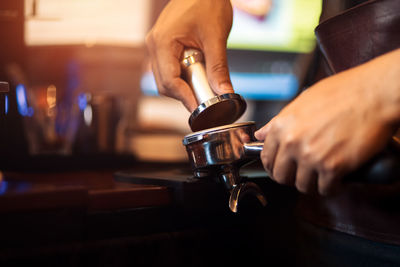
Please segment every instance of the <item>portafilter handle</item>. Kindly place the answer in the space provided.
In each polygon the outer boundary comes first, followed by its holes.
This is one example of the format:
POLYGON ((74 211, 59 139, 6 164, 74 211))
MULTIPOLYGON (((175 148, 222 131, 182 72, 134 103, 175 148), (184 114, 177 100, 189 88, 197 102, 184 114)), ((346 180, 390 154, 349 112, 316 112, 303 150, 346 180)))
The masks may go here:
MULTIPOLYGON (((348 174, 343 178, 343 182, 348 183, 358 183, 381 184, 390 184, 400 180, 400 143, 393 138, 386 148, 361 166, 356 170, 348 174)), ((263 147, 263 143, 261 142, 244 143, 244 155, 247 157, 259 157, 263 147)))
POLYGON ((263 148, 264 143, 262 142, 252 142, 250 143, 245 143, 243 146, 244 151, 244 155, 247 157, 255 157, 253 158, 259 157, 261 152, 263 148))
MULTIPOLYGON (((400 144, 393 139, 393 141, 386 148, 356 170, 348 174, 343 178, 343 182, 348 183, 390 184, 399 181, 400 175, 400 144)), ((267 202, 264 194, 257 184, 249 181, 243 181, 239 176, 239 171, 235 168, 231 168, 231 170, 222 175, 223 180, 230 188, 229 209, 235 213, 238 211, 238 205, 245 196, 251 195, 257 198, 262 206, 266 206, 267 202)), ((263 148, 263 142, 253 142, 243 144, 244 156, 250 158, 258 158, 263 148)))

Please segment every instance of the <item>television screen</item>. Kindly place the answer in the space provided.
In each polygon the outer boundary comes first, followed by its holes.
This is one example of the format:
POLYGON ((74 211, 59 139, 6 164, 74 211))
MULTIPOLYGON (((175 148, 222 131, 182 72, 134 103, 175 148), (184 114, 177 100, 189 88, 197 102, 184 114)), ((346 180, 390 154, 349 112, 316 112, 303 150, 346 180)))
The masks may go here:
POLYGON ((228 48, 246 50, 256 50, 306 53, 311 51, 314 47, 315 42, 314 33, 314 29, 318 22, 321 9, 322 1, 318 0, 231 0, 234 10, 233 26, 228 39, 228 48))

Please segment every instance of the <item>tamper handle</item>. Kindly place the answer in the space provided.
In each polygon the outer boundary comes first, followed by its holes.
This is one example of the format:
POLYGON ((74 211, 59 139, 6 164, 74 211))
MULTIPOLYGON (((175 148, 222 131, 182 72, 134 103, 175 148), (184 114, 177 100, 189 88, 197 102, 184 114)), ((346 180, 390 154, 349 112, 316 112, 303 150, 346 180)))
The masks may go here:
POLYGON ((196 49, 191 48, 189 49, 185 49, 181 63, 186 82, 190 85, 194 93, 198 103, 199 104, 203 103, 212 98, 216 95, 212 90, 209 84, 206 73, 204 65, 204 57, 202 52, 196 49))

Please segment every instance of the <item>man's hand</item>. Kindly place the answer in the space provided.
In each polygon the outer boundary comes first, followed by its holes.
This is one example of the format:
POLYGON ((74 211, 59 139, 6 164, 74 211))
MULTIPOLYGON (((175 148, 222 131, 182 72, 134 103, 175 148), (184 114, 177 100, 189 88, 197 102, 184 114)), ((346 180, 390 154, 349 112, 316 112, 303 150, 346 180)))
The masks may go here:
POLYGON ((184 48, 196 48, 201 50, 205 54, 206 69, 207 75, 212 89, 218 94, 230 93, 233 92, 232 86, 230 81, 226 55, 226 43, 232 24, 232 7, 229 0, 171 0, 159 17, 155 25, 148 35, 146 39, 147 46, 151 57, 152 66, 159 92, 164 95, 172 97, 182 101, 188 110, 192 111, 198 106, 194 94, 187 83, 181 79, 181 70, 180 61, 184 48))
POLYGON ((309 193, 318 191, 324 195, 331 193, 337 189, 343 175, 355 169, 383 148, 399 125, 400 117, 400 57, 399 49, 360 66, 338 74, 323 80, 308 89, 285 108, 265 126, 256 132, 256 138, 265 141, 261 157, 264 167, 279 184, 295 185, 300 192, 309 193))

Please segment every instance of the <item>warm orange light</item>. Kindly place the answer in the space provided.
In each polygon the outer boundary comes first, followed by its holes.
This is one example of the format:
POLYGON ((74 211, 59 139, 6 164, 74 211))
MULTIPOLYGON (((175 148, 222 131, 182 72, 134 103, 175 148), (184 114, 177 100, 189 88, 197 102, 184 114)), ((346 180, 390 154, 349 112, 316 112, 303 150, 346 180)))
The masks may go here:
POLYGON ((47 89, 47 98, 46 98, 49 109, 54 108, 56 105, 56 92, 57 90, 55 85, 50 85, 47 89))
POLYGON ((112 1, 108 0, 40 0, 25 0, 25 15, 26 19, 25 30, 25 40, 28 45, 69 44, 81 44, 90 47, 96 44, 137 46, 143 44, 145 35, 150 25, 151 1, 143 0, 116 0, 112 1))

